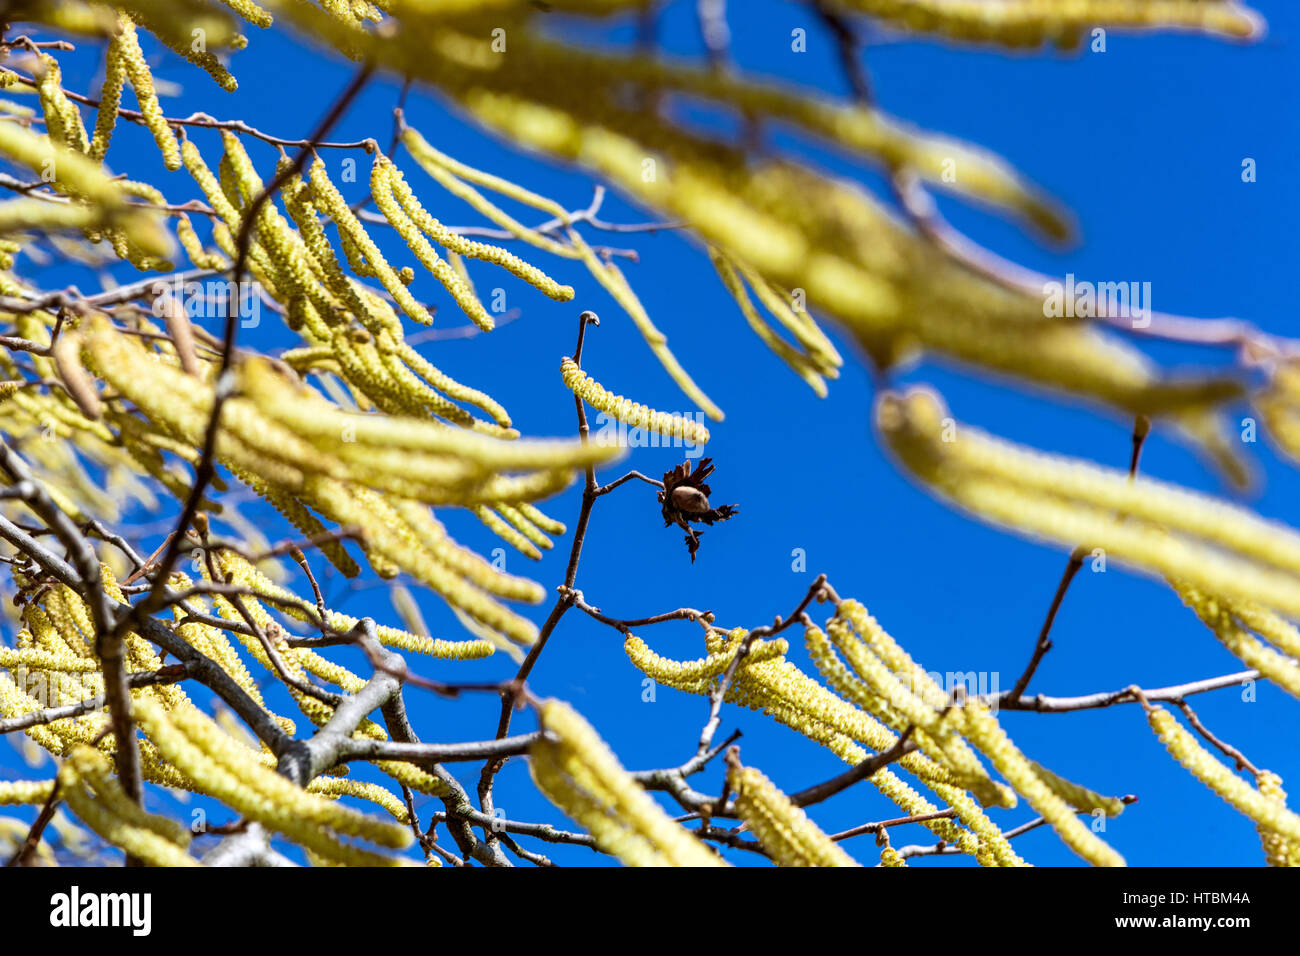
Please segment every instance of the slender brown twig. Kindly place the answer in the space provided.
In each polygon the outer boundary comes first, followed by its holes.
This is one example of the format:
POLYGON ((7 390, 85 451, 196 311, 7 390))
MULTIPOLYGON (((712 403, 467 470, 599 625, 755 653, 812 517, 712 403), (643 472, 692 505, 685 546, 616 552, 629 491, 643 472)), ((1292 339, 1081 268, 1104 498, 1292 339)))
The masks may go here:
POLYGON ((59 788, 57 780, 23 842, 7 862, 5 867, 20 867, 25 866, 38 849, 45 829, 53 819, 59 803, 59 788))
MULTIPOLYGON (((1260 771, 1241 751, 1215 735, 1206 727, 1195 712, 1185 700, 1179 698, 1172 701, 1184 714, 1193 728, 1208 742, 1219 750, 1226 756, 1233 760, 1238 770, 1246 771, 1255 777, 1259 777, 1260 771)), ((1147 700, 1151 699, 1150 695, 1146 694, 1147 700)))

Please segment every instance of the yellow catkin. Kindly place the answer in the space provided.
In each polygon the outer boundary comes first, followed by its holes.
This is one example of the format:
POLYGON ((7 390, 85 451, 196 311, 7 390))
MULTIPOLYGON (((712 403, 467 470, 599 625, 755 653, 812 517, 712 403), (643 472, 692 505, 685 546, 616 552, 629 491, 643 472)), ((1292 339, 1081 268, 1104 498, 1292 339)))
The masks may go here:
POLYGON ((779 866, 809 867, 850 867, 859 865, 840 847, 834 842, 758 770, 737 765, 730 767, 727 776, 728 787, 733 791, 736 809, 764 849, 768 851, 779 866))
POLYGON ((540 560, 542 556, 537 546, 526 536, 494 510, 480 505, 472 509, 473 513, 483 524, 525 556, 535 560, 540 560))
POLYGON ((98 751, 88 747, 77 747, 69 754, 68 762, 79 779, 92 788, 104 808, 131 826, 150 830, 172 843, 182 848, 188 847, 192 835, 190 830, 183 824, 162 816, 146 812, 126 795, 114 774, 108 758, 98 751))
POLYGON ((237 749, 239 745, 210 720, 191 708, 181 708, 169 716, 148 699, 141 699, 136 708, 140 725, 162 754, 170 762, 202 786, 203 791, 324 856, 351 865, 391 865, 400 861, 338 840, 330 831, 382 840, 385 846, 405 847, 412 837, 407 828, 374 820, 305 791, 237 749))
POLYGON ((43 804, 49 797, 55 785, 55 781, 23 781, 0 781, 0 805, 43 804))
POLYGON ((102 405, 93 380, 87 373, 80 360, 81 338, 74 331, 60 336, 53 347, 52 354, 61 379, 69 395, 74 401, 83 415, 92 420, 99 419, 102 415, 102 405))
POLYGON ((572 226, 570 214, 558 204, 501 178, 472 168, 433 148, 415 130, 407 129, 403 135, 403 142, 424 169, 449 191, 517 238, 557 255, 580 259, 593 277, 606 289, 635 324, 653 353, 679 388, 711 418, 721 421, 723 413, 693 380, 668 347, 666 335, 656 327, 619 269, 610 261, 602 261, 572 226), (563 244, 519 223, 462 180, 473 182, 508 198, 540 210, 564 225, 569 244, 563 244))
POLYGON ((568 258, 576 258, 578 254, 574 249, 523 225, 488 200, 464 180, 475 183, 517 202, 530 206, 563 221, 568 220, 568 213, 558 204, 502 178, 478 170, 457 161, 433 147, 415 129, 407 128, 402 135, 403 143, 424 170, 446 189, 515 237, 545 251, 568 258))
POLYGON ((121 42, 120 53, 126 74, 135 93, 146 124, 163 156, 165 167, 169 170, 179 169, 182 164, 180 148, 174 133, 167 123, 155 90, 152 76, 139 44, 135 24, 128 18, 122 18, 120 37, 121 42))
MULTIPOLYGON (((421 263, 441 282, 465 314, 481 329, 489 332, 494 326, 494 321, 472 290, 450 263, 440 257, 394 195, 393 181, 396 175, 395 167, 385 158, 379 157, 372 168, 371 188, 376 204, 421 263)), ((354 247, 356 242, 351 233, 340 232, 354 247)))
MULTIPOLYGON (((1249 667, 1256 670, 1293 696, 1300 697, 1300 665, 1294 659, 1271 648, 1243 629, 1232 606, 1189 586, 1177 585, 1176 589, 1182 599, 1210 629, 1225 647, 1249 667)), ((1255 618, 1266 625, 1272 623, 1257 612, 1255 618)))
POLYGON ((89 658, 80 658, 72 655, 65 646, 60 653, 42 649, 16 649, 0 647, 0 668, 27 667, 34 670, 92 673, 97 672, 100 667, 98 662, 89 658))
POLYGON ((1232 601, 1254 602, 1292 615, 1300 615, 1300 533, 1226 501, 1150 478, 1130 479, 1126 471, 1104 468, 1082 460, 1046 455, 990 437, 976 429, 954 422, 939 398, 929 389, 914 389, 903 395, 888 393, 877 402, 877 425, 899 461, 917 478, 943 498, 988 521, 1034 537, 1074 547, 1083 542, 1136 569, 1177 580, 1232 601))
MULTIPOLYGON (((878 751, 888 750, 898 739, 871 716, 837 697, 783 658, 788 646, 784 640, 755 641, 744 663, 737 670, 724 699, 762 712, 825 747, 850 764, 860 763, 869 756, 857 740, 878 751)), ((708 640, 709 658, 693 662, 676 662, 658 656, 633 634, 625 639, 625 651, 636 666, 659 682, 688 693, 707 695, 738 649, 746 633, 739 628, 724 637, 708 640)), ((933 813, 937 809, 891 771, 885 768, 869 778, 869 782, 911 816, 933 813)), ((981 847, 980 840, 948 819, 925 821, 924 825, 940 838, 975 856, 981 847)), ((904 768, 916 773, 931 786, 951 779, 944 769, 918 754, 908 754, 899 761, 904 768)), ((961 820, 986 828, 992 827, 970 800, 956 804, 961 820)))
POLYGON ((1034 761, 1029 761, 1034 773, 1051 789, 1077 811, 1088 813, 1100 811, 1107 817, 1115 817, 1123 812, 1124 802, 1120 798, 1106 797, 1078 784, 1061 777, 1034 761))
POLYGON ((121 33, 110 39, 105 58, 105 77, 99 93, 100 104, 97 110, 95 129, 88 153, 91 158, 100 161, 104 159, 116 126, 123 88, 127 78, 126 63, 123 52, 125 42, 121 33))
MULTIPOLYGON (((17 717, 42 710, 47 705, 58 705, 68 702, 61 690, 62 681, 53 682, 45 675, 20 675, 26 688, 19 687, 7 672, 0 672, 0 713, 7 717, 17 717), (40 701, 26 693, 27 689, 42 691, 40 701)), ((48 725, 36 725, 25 729, 26 735, 40 747, 57 756, 63 755, 73 746, 79 743, 87 743, 95 739, 102 727, 93 727, 89 720, 55 721, 48 725)), ((66 695, 80 700, 81 693, 66 695)))
POLYGON ((251 0, 220 0, 224 4, 248 22, 260 28, 269 28, 273 22, 272 14, 251 0))
POLYGON ((1254 395, 1253 400, 1269 436, 1282 454, 1295 463, 1300 461, 1300 360, 1277 360, 1267 385, 1254 395))
POLYGON ((536 784, 549 799, 590 831, 599 846, 632 866, 719 866, 727 864, 667 815, 630 776, 587 722, 567 704, 556 700, 546 700, 539 705, 540 722, 547 734, 530 748, 530 767, 536 784))
POLYGON ((770 349, 810 386, 819 397, 825 397, 828 393, 826 384, 815 363, 808 355, 795 348, 775 333, 757 312, 733 262, 715 248, 710 248, 710 258, 727 291, 736 302, 747 323, 764 344, 770 349))
POLYGON ((1166 30, 1192 30, 1240 39, 1258 35, 1263 24, 1257 13, 1235 3, 1206 3, 1199 0, 1076 0, 1066 3, 1052 3, 1039 0, 1006 0, 993 4, 972 0, 843 0, 840 6, 884 20, 897 27, 921 33, 930 33, 961 42, 998 45, 1010 48, 1032 48, 1050 44, 1073 47, 1091 29, 1151 31, 1166 30))
MULTIPOLYGON (((588 166, 667 216, 688 223, 701 238, 743 261, 774 285, 805 290, 808 301, 849 325, 881 364, 895 364, 926 348, 1060 391, 1083 395, 1126 410, 1194 417, 1205 433, 1195 439, 1208 444, 1205 406, 1240 393, 1240 384, 1222 380, 1169 381, 1159 377, 1139 352, 1087 324, 1044 321, 1042 296, 1005 289, 949 260, 921 238, 909 233, 865 190, 785 158, 754 162, 752 154, 695 135, 652 113, 599 104, 593 108, 549 89, 528 89, 511 70, 495 70, 463 98, 477 118, 527 144, 588 166), (644 177, 642 164, 654 160, 658 175, 644 177)), ((455 88, 437 66, 411 68, 455 88)), ((447 37, 447 46, 462 44, 464 37, 447 37)), ((1228 447, 1219 442, 1212 450, 1223 455, 1228 447)))
POLYGON ((1232 609, 1235 616, 1245 625, 1278 648, 1291 658, 1300 658, 1300 631, 1290 622, 1265 608, 1249 602, 1236 602, 1232 609))
MULTIPOLYGON (((486 580, 494 591, 503 585, 522 597, 514 582, 470 569, 470 563, 445 548, 441 558, 414 536, 374 489, 382 489, 431 504, 509 504, 550 494, 572 482, 574 466, 618 454, 618 448, 602 448, 593 444, 489 441, 420 421, 336 413, 317 393, 288 386, 263 362, 245 362, 242 395, 225 403, 217 457, 238 472, 260 475, 269 484, 281 485, 307 506, 340 525, 355 525, 365 532, 365 545, 372 560, 404 568, 491 629, 508 634, 514 641, 531 643, 537 627, 481 593, 478 582, 486 580), (524 470, 527 473, 509 476, 494 473, 498 469, 524 470), (455 568, 442 564, 442 558, 451 553, 455 568), (420 469, 428 468, 427 479, 420 479, 420 469)), ((147 353, 139 344, 99 324, 91 336, 91 350, 99 374, 165 425, 176 438, 191 443, 201 441, 212 399, 212 387, 160 362, 148 362, 147 353)), ((540 600, 540 589, 533 585, 526 599, 540 600)))
POLYGON ((1097 866, 1124 866, 1123 858, 1094 834, 1076 815, 1074 808, 1054 792, 1035 772, 1032 764, 1013 744, 984 705, 970 700, 963 708, 966 735, 1034 809, 1049 822, 1065 844, 1082 858, 1097 866))
POLYGON ((546 515, 529 502, 522 502, 517 506, 522 514, 542 530, 553 535, 564 535, 567 529, 565 524, 546 515))
MULTIPOLYGON (((385 646, 434 657, 462 660, 478 659, 492 654, 492 646, 484 641, 445 641, 433 639, 384 625, 376 625, 376 636, 385 646)), ((311 620, 309 609, 312 604, 274 583, 245 560, 232 552, 222 552, 218 559, 220 567, 237 582, 255 592, 273 599, 288 615, 303 620, 311 620)), ((346 633, 359 623, 359 619, 339 612, 327 611, 328 626, 346 633)))
POLYGON ((307 787, 308 791, 326 796, 349 796, 370 801, 388 812, 400 823, 408 824, 408 812, 402 800, 391 792, 375 784, 352 780, 318 778, 307 787))
POLYGON ((69 782, 62 792, 72 812, 89 827, 110 843, 124 850, 130 855, 151 865, 171 867, 200 865, 198 861, 172 843, 151 831, 131 826, 107 811, 75 782, 69 782))
POLYGON ((203 246, 188 216, 181 214, 176 220, 176 235, 183 249, 193 265, 198 268, 204 268, 225 269, 229 264, 225 257, 207 250, 203 246))
POLYGON ((173 3, 145 3, 135 0, 132 15, 139 25, 151 33, 172 52, 205 71, 225 92, 234 92, 239 84, 211 48, 227 47, 238 50, 237 34, 231 32, 230 23, 223 18, 215 21, 209 18, 210 26, 206 27, 191 17, 177 18, 173 3), (195 36, 203 36, 207 42, 201 44, 195 42, 195 36), (173 23, 182 27, 175 30, 173 23), (204 32, 196 34, 196 29, 204 32))
MULTIPOLYGON (((874 716, 870 718, 878 728, 879 739, 871 743, 872 749, 887 750, 897 742, 897 735, 881 721, 887 720, 891 726, 900 723, 900 718, 871 689, 869 685, 850 671, 837 654, 834 646, 823 630, 815 625, 809 625, 805 630, 805 645, 811 658, 829 687, 837 694, 874 716)), ((952 782, 952 774, 929 757, 915 753, 904 756, 899 763, 927 781, 952 782)))
POLYGON ((888 170, 907 167, 932 184, 958 192, 978 201, 1006 207, 1056 239, 1068 235, 1068 226, 1060 210, 999 159, 951 139, 919 133, 870 106, 833 100, 808 90, 768 84, 658 56, 609 54, 566 46, 530 36, 512 48, 512 57, 519 56, 521 68, 559 77, 557 84, 574 83, 573 91, 590 86, 598 75, 618 75, 624 82, 642 84, 647 91, 674 92, 704 98, 748 116, 760 116, 802 129, 854 154, 872 159, 888 170), (944 181, 945 160, 963 170, 959 182, 944 181))
MULTIPOLYGON (((624 648, 633 664, 657 682, 676 687, 687 686, 721 675, 739 650, 739 643, 697 661, 680 662, 661 657, 653 652, 640 637, 630 633, 626 636, 624 648)), ((746 666, 783 656, 788 650, 788 643, 781 638, 770 641, 754 641, 746 658, 746 666)))
POLYGON ((502 503, 494 509, 503 517, 521 534, 537 547, 543 550, 550 550, 553 546, 553 542, 543 532, 521 509, 511 505, 502 503))
POLYGON ((880 860, 880 865, 884 867, 906 867, 907 863, 892 846, 887 845, 881 849, 880 860))
POLYGON ((399 355, 416 375, 423 379, 430 385, 457 401, 466 402, 477 406, 494 419, 497 424, 505 428, 511 426, 511 419, 505 408, 489 396, 479 390, 462 384, 435 367, 409 345, 403 343, 398 349, 399 355))
MULTIPOLYGON (((937 687, 929 686, 929 678, 919 679, 909 657, 905 662, 896 660, 897 672, 891 670, 876 652, 883 648, 878 639, 874 647, 854 639, 841 620, 833 618, 826 631, 860 677, 888 707, 879 712, 881 717, 897 725, 894 729, 901 732, 907 724, 914 727, 917 741, 923 752, 950 771, 963 786, 973 791, 985 806, 1013 807, 1016 803, 1014 795, 991 780, 971 750, 957 734, 957 727, 951 711, 944 715, 948 700, 937 687), (921 694, 927 691, 928 700, 921 694)), ((853 617, 861 635, 884 633, 856 602, 841 602, 840 612, 853 617)), ((859 702, 870 710, 873 701, 865 695, 859 702)))
POLYGON ((70 809, 90 828, 110 843, 125 850, 129 855, 155 866, 195 866, 199 863, 184 850, 189 841, 189 832, 178 823, 145 812, 127 797, 110 773, 107 760, 91 748, 82 746, 74 749, 59 772, 59 788, 70 809))
MULTIPOLYGON (((1268 865, 1276 867, 1300 867, 1300 843, 1289 841, 1280 834, 1260 825, 1258 829, 1268 865)), ((1256 784, 1259 794, 1283 807, 1286 807, 1286 793, 1282 786, 1282 778, 1272 771, 1263 770, 1257 775, 1256 784)))
POLYGON ((492 263, 501 267, 532 285, 556 301, 570 301, 574 296, 574 288, 557 282, 541 270, 500 247, 491 244, 470 240, 451 231, 428 213, 410 188, 401 172, 394 166, 391 171, 388 186, 403 211, 415 225, 433 240, 453 254, 492 263))
POLYGON ((568 357, 561 362, 561 373, 565 385, 591 406, 626 424, 651 431, 695 445, 706 444, 710 437, 708 429, 696 420, 658 411, 609 392, 582 370, 568 357))
POLYGON ((54 204, 27 198, 0 203, 0 234, 31 228, 56 229, 69 227, 118 226, 146 254, 165 256, 171 251, 171 239, 162 228, 157 214, 146 210, 130 208, 121 189, 96 162, 16 123, 0 123, 0 153, 42 176, 53 174, 54 187, 79 201, 74 203, 54 204))
POLYGON ((442 456, 458 456, 485 470, 510 471, 529 469, 579 468, 607 462, 619 456, 618 450, 567 441, 503 441, 400 417, 368 415, 337 410, 310 390, 290 386, 264 363, 248 363, 243 383, 250 395, 256 394, 259 406, 309 440, 345 453, 348 449, 340 446, 357 444, 369 446, 366 453, 385 448, 398 449, 408 454, 418 452, 442 456), (353 441, 341 442, 341 436, 346 435, 353 441))
POLYGON ((423 325, 431 325, 433 321, 426 308, 416 300, 394 271, 329 178, 324 160, 318 160, 312 167, 310 177, 313 198, 317 206, 332 218, 341 235, 346 234, 348 238, 364 255, 368 264, 384 287, 408 316, 423 325))
POLYGON ((833 344, 804 306, 796 306, 792 296, 787 293, 780 292, 770 283, 744 264, 738 262, 734 265, 752 288, 756 296, 764 306, 792 335, 806 350, 810 359, 816 363, 821 374, 829 378, 837 378, 843 360, 833 344))
POLYGON ((47 54, 41 54, 39 61, 37 90, 41 101, 46 127, 51 139, 78 153, 86 153, 89 146, 83 122, 78 108, 63 92, 61 71, 57 61, 47 54))
POLYGON ((1252 787, 1208 751, 1165 708, 1154 706, 1147 710, 1148 721, 1160 741, 1180 764, 1209 788, 1263 829, 1277 834, 1292 844, 1300 843, 1300 817, 1277 801, 1274 795, 1266 795, 1252 787))

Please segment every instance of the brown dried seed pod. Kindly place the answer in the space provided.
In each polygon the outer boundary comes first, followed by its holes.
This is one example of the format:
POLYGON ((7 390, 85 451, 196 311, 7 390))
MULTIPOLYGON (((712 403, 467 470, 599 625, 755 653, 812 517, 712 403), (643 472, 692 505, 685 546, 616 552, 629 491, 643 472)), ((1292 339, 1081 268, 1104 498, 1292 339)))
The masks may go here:
POLYGON ((195 337, 193 327, 183 306, 174 296, 164 291, 155 301, 155 313, 163 317, 176 350, 182 368, 188 375, 200 376, 200 367, 195 347, 195 337))
POLYGON ((94 380, 82 365, 80 354, 81 350, 81 336, 74 332, 63 332, 53 345, 51 352, 58 374, 67 392, 83 415, 88 419, 97 420, 102 417, 102 404, 94 380))
POLYGON ((698 489, 690 486, 680 486, 673 489, 671 496, 672 503, 679 510, 692 513, 701 513, 710 510, 710 505, 707 496, 698 489))
POLYGON ((689 460, 666 473, 663 478, 663 489, 658 495, 666 527, 675 524, 686 532, 686 543, 692 564, 699 546, 699 536, 702 532, 690 527, 690 521, 712 526, 715 521, 725 521, 739 512, 735 505, 710 506, 709 497, 711 489, 706 480, 714 470, 711 458, 706 457, 697 462, 693 472, 689 460))

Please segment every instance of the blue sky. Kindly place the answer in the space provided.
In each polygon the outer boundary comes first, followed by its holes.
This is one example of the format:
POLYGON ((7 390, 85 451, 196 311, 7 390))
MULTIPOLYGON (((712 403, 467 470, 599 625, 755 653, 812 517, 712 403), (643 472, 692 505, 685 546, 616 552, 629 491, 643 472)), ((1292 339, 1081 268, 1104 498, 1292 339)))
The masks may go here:
MULTIPOLYGON (((723 623, 755 626, 791 610, 820 571, 842 595, 857 597, 929 671, 987 671, 1008 688, 1024 667, 1066 554, 1006 535, 949 511, 899 474, 870 434, 871 381, 845 337, 835 337, 849 361, 827 400, 819 400, 752 335, 701 251, 677 234, 605 237, 638 250, 642 261, 624 270, 687 368, 728 415, 712 429, 715 501, 740 503, 741 516, 710 531, 693 566, 676 530, 664 530, 652 488, 632 483, 597 504, 577 582, 589 601, 616 617, 635 618, 682 606, 712 609, 723 623), (796 548, 806 555, 806 572, 791 568, 796 548)), ((1294 45, 1300 17, 1291 3, 1260 2, 1271 32, 1252 47, 1194 37, 1110 35, 1104 54, 1006 56, 875 37, 864 53, 880 105, 900 118, 995 150, 1075 211, 1082 241, 1049 251, 1008 223, 951 199, 941 203, 952 223, 1000 253, 1041 271, 1101 280, 1150 281, 1156 309, 1198 316, 1238 315, 1279 334, 1296 334, 1288 290, 1296 257, 1294 160, 1300 137, 1284 112, 1300 84, 1294 45), (1258 182, 1240 181, 1246 156, 1258 162, 1258 182)), ((1134 705, 1069 715, 1005 714, 1004 727, 1028 755, 1100 792, 1140 797, 1105 833, 1131 864, 1257 865, 1263 859, 1252 826, 1167 758, 1134 705)), ((426 344, 424 354, 446 371, 493 393, 528 436, 573 433, 573 400, 559 380, 558 359, 571 351, 579 309, 595 309, 604 322, 588 336, 584 367, 611 389, 663 410, 688 407, 625 317, 579 266, 532 258, 578 290, 576 303, 558 304, 484 266, 472 273, 481 291, 500 285, 521 317, 487 336, 426 344)), ((1058 695, 1179 682, 1242 669, 1166 587, 1111 567, 1105 574, 1081 572, 1055 624, 1055 643, 1030 690, 1058 695)), ((563 620, 529 683, 535 693, 565 698, 584 713, 630 768, 668 767, 691 756, 708 704, 663 687, 649 703, 615 632, 573 611, 563 620)), ((200 110, 287 137, 306 136, 353 69, 275 34, 256 33, 232 66, 242 88, 229 96, 171 55, 155 57, 156 74, 182 87, 164 106, 170 116, 200 110)), ((943 392, 958 419, 1042 448, 1120 466, 1127 460, 1129 422, 1003 386, 975 374, 926 363, 893 380, 932 383, 943 392)), ((742 68, 840 93, 845 89, 828 36, 801 6, 753 0, 732 13, 733 49, 742 68), (808 29, 808 52, 791 52, 790 32, 808 29)), ((591 198, 591 179, 520 154, 467 126, 424 91, 414 90, 407 104, 407 120, 444 151, 578 208, 591 198)), ((1300 749, 1286 728, 1298 705, 1267 684, 1251 704, 1229 689, 1193 701, 1203 721, 1261 765, 1300 782, 1300 749)), ((742 729, 742 756, 788 790, 800 789, 845 769, 833 755, 758 714, 727 707, 722 733, 742 729)), ((435 700, 412 688, 407 695, 415 726, 428 741, 491 737, 498 705, 492 699, 435 700)), ((122 126, 108 158, 114 169, 159 184, 174 203, 197 195, 187 175, 165 173, 146 133, 122 126)), ((1261 484, 1245 499, 1269 517, 1300 524, 1294 474, 1261 442, 1251 448, 1261 466, 1261 484)), ((378 79, 362 95, 332 137, 387 139, 399 85, 378 79)), ((1228 493, 1192 454, 1156 433, 1147 445, 1143 471, 1200 489, 1228 493)), ((887 800, 861 784, 818 808, 815 817, 829 831, 898 815, 887 800)), ((532 788, 522 759, 502 771, 496 804, 512 819, 563 821, 532 788)), ((412 662, 422 672, 444 680, 504 679, 515 667, 501 654, 477 664, 412 662)), ((397 157, 427 208, 449 224, 475 220, 401 154, 397 157)), ((683 622, 640 633, 662 655, 692 659, 703 651, 698 627, 683 622)), ((663 19, 661 42, 675 53, 699 54, 691 4, 675 3, 663 19)), ((1018 839, 1020 854, 1038 865, 1078 863, 1048 829, 1018 839)), ((568 537, 536 566, 512 552, 508 566, 551 587, 563 578, 568 537)), ((64 65, 68 88, 92 89, 99 58, 88 46, 64 65)), ((459 539, 487 553, 500 542, 468 515, 446 517, 459 539)), ((384 590, 352 593, 338 609, 394 618, 384 590)), ((680 460, 667 449, 639 449, 623 464, 657 476, 680 460)), ((435 598, 420 598, 434 636, 458 637, 458 622, 435 598)), ((274 350, 295 340, 270 315, 244 342, 274 350)), ((1169 363, 1212 364, 1229 358, 1214 351, 1166 347, 1151 353, 1169 363)), ((431 278, 422 275, 415 289, 440 306, 439 325, 463 324, 431 278)), ((601 214, 610 221, 642 221, 648 214, 611 195, 601 214)), ((574 488, 543 507, 572 526, 580 497, 574 488)), ((50 769, 25 767, 10 747, 0 747, 0 770, 33 777, 50 769)), ((876 183, 869 168, 817 154, 836 173, 876 183)), ((597 862, 587 850, 536 846, 560 862, 597 862)), ((859 860, 873 864, 878 851, 862 836, 845 845, 859 860)), ((895 830, 894 845, 933 841, 926 830, 895 830)), ((1007 828, 1034 817, 1024 806, 994 815, 1007 828)), ((276 158, 270 146, 249 144, 267 178, 276 158)), ((219 154, 215 133, 194 136, 213 166, 219 154)), ((719 789, 717 770, 697 778, 698 790, 719 789)), ((472 791, 478 765, 456 768, 472 791)), ((283 522, 267 532, 276 541, 292 535, 283 522)), ((952 857, 919 861, 924 866, 963 864, 952 857)), ((344 189, 350 200, 364 195, 360 182, 344 189)), ((796 632, 792 659, 806 661, 796 632)), ((550 603, 530 613, 540 624, 550 603)))

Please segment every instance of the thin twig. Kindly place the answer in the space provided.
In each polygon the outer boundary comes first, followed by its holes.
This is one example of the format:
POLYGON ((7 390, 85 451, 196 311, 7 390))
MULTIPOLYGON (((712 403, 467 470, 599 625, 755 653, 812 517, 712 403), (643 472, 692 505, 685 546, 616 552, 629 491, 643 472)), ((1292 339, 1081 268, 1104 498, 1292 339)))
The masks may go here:
POLYGON ((59 802, 59 786, 56 780, 50 794, 32 825, 26 838, 6 864, 6 867, 21 867, 26 865, 39 846, 45 829, 53 819, 59 802))
POLYGON ((1043 695, 1014 697, 1009 693, 983 695, 982 700, 1001 710, 1031 711, 1038 713, 1071 713, 1083 710, 1097 709, 1139 701, 1138 692, 1148 700, 1172 702, 1181 698, 1258 680, 1262 676, 1258 670, 1247 670, 1192 682, 1153 689, 1127 687, 1121 690, 1070 697, 1051 697, 1043 695))
MULTIPOLYGON (((1239 750, 1215 735, 1204 725, 1195 712, 1183 699, 1174 699, 1173 703, 1180 708, 1194 729, 1207 741, 1219 750, 1226 756, 1233 760, 1238 770, 1243 770, 1257 778, 1261 771, 1239 750)), ((1150 699, 1150 695, 1146 694, 1146 698, 1150 699)))

